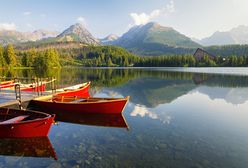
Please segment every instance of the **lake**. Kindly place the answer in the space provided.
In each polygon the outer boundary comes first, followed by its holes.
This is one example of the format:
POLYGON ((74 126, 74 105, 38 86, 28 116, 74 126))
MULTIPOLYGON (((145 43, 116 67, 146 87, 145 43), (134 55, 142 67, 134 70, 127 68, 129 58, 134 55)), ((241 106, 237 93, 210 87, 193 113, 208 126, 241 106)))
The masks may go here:
MULTIPOLYGON (((1 71, 1 76, 12 77, 31 77, 35 76, 44 77, 57 77, 57 87, 62 87, 87 81, 92 81, 90 92, 92 96, 103 97, 123 97, 130 96, 130 100, 122 116, 116 121, 107 116, 61 116, 57 124, 52 127, 48 138, 38 138, 18 140, 0 139, 0 167, 95 167, 142 167, 164 167, 178 167, 201 168, 210 167, 214 168, 221 167, 230 168, 228 167, 247 168, 248 160, 248 68, 134 68, 113 69, 109 68, 65 68, 65 69, 41 72, 35 72, 31 70, 21 70, 1 71)), ((5 96, 1 93, 0 101, 4 101, 5 96)))

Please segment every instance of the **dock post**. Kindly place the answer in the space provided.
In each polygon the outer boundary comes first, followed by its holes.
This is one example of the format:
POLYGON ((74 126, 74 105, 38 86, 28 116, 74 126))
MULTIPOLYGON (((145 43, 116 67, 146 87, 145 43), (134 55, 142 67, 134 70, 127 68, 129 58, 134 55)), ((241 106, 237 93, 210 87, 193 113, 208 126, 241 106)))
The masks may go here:
POLYGON ((19 108, 22 109, 23 109, 23 108, 21 104, 21 97, 20 84, 16 84, 15 87, 16 100, 18 101, 19 108))
POLYGON ((42 90, 42 80, 43 80, 43 78, 40 78, 40 85, 38 84, 38 89, 40 89, 41 95, 44 95, 42 94, 43 93, 43 90, 42 90), (41 86, 41 87, 40 87, 41 86))

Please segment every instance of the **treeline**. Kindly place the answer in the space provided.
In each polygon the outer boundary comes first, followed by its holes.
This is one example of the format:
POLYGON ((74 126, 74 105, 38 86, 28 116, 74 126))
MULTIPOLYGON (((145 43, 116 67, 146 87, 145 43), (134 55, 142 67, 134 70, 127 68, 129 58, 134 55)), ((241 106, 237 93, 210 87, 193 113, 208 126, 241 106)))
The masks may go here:
POLYGON ((228 55, 228 57, 233 55, 236 56, 244 56, 248 54, 248 45, 246 44, 242 44, 244 45, 232 45, 216 46, 204 47, 204 49, 210 53, 211 53, 217 56, 227 57, 228 55))
POLYGON ((138 62, 134 64, 134 66, 141 67, 216 67, 214 66, 223 67, 244 67, 248 66, 248 56, 232 56, 222 57, 218 56, 213 59, 211 59, 207 56, 205 56, 201 59, 199 60, 195 59, 192 55, 170 55, 172 56, 167 56, 147 57, 142 57, 138 62))
POLYGON ((47 49, 43 51, 37 51, 36 49, 32 49, 25 51, 15 51, 13 45, 10 44, 5 47, 4 47, 0 45, 0 66, 1 68, 20 67, 33 67, 39 69, 41 69, 53 67, 60 67, 59 56, 60 58, 58 51, 54 49, 47 49))
POLYGON ((136 62, 134 66, 141 67, 177 67, 192 67, 196 66, 196 59, 191 55, 172 55, 170 56, 161 56, 147 57, 143 57, 137 62, 136 62))
POLYGON ((5 47, 0 47, 0 67, 10 67, 17 66, 30 67, 40 69, 55 67, 65 66, 69 65, 70 66, 99 67, 167 67, 211 67, 218 66, 222 67, 229 66, 237 67, 242 66, 248 66, 248 55, 239 56, 233 55, 224 57, 218 56, 211 60, 206 54, 202 59, 198 60, 194 58, 192 54, 185 54, 173 55, 142 57, 135 55, 120 47, 112 46, 89 46, 78 44, 73 44, 68 47, 49 46, 45 46, 45 48, 17 49, 16 48, 16 52, 11 44, 5 47))
POLYGON ((76 48, 70 48, 60 49, 58 50, 61 56, 62 60, 67 60, 67 62, 64 61, 62 64, 65 65, 70 65, 74 60, 82 66, 90 67, 92 66, 101 67, 122 66, 133 66, 134 64, 135 63, 139 61, 140 57, 135 55, 120 47, 112 46, 82 46, 84 47, 76 48))
POLYGON ((27 67, 33 67, 39 69, 44 69, 56 67, 60 67, 59 56, 60 58, 58 51, 54 49, 48 49, 44 51, 36 51, 35 49, 31 49, 24 52, 20 52, 19 55, 19 56, 23 57, 21 58, 21 62, 22 66, 27 67))

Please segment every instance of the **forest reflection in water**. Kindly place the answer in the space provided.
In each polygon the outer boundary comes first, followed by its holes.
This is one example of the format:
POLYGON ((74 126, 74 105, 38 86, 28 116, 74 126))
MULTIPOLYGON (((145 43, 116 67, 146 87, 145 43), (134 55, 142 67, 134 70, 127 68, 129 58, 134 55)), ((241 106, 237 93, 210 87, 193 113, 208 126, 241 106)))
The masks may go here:
MULTIPOLYGON (((58 160, 41 158, 35 163, 36 157, 22 157, 14 161, 9 154, 1 153, 0 162, 0 167, 14 166, 19 167, 26 165, 26 167, 105 167, 238 167, 245 168, 248 164, 248 145, 247 141, 248 135, 247 111, 248 103, 248 77, 244 75, 213 74, 185 72, 181 72, 179 67, 176 72, 169 69, 159 68, 155 70, 150 68, 138 69, 126 68, 120 69, 114 68, 64 68, 60 70, 56 69, 42 74, 29 70, 16 71, 1 76, 22 77, 31 77, 39 75, 41 77, 56 77, 58 88, 91 80, 92 84, 90 91, 93 96, 108 97, 119 97, 132 96, 122 116, 118 117, 118 122, 105 122, 106 117, 86 117, 74 117, 61 114, 59 124, 52 127, 49 138, 58 160), (120 128, 110 127, 114 124, 120 128), (128 131, 123 128, 129 127, 128 131)), ((114 121, 112 117, 109 121, 114 121)))

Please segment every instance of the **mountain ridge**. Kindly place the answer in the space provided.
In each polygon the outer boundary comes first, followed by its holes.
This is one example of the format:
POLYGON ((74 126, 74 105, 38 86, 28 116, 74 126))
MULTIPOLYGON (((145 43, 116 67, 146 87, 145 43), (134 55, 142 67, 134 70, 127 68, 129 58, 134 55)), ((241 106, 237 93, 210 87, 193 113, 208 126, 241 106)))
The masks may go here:
MULTIPOLYGON (((144 25, 135 26, 131 28, 119 38, 110 44, 115 45, 123 47, 127 49, 136 53, 137 54, 146 55, 146 53, 153 53, 153 55, 164 54, 171 54, 175 53, 176 54, 182 52, 180 51, 176 51, 177 49, 185 51, 189 49, 201 47, 202 46, 193 41, 188 37, 182 34, 175 30, 171 27, 165 27, 155 22, 150 22, 144 25)), ((191 50, 190 53, 192 52, 191 50)))
POLYGON ((56 31, 51 31, 40 29, 39 29, 32 32, 21 32, 13 30, 1 30, 0 33, 0 43, 4 44, 13 43, 13 44, 25 42, 31 41, 35 41, 50 37, 56 37, 59 33, 56 31))
POLYGON ((233 28, 228 31, 218 31, 214 32, 211 36, 204 38, 200 40, 197 40, 200 44, 205 46, 218 45, 224 45, 241 44, 248 44, 248 26, 243 25, 239 25, 241 26, 235 27, 233 28))

